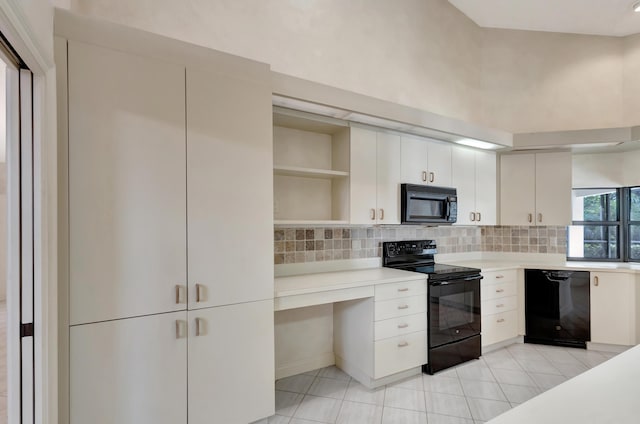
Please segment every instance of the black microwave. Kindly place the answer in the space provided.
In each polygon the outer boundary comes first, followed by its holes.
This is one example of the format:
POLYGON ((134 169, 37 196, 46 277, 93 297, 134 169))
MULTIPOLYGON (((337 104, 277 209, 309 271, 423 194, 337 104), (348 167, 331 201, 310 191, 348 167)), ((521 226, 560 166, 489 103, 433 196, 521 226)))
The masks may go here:
POLYGON ((451 224, 456 222, 457 216, 457 193, 455 188, 431 186, 427 185, 401 184, 401 224, 451 224))

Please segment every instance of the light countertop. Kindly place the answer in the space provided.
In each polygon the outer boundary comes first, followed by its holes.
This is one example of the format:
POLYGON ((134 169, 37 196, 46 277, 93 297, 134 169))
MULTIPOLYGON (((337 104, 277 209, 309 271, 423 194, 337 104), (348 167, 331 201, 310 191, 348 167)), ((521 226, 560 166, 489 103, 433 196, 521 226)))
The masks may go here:
POLYGON ((565 424, 569 423, 592 424, 628 424, 640 422, 640 404, 638 395, 640 391, 640 346, 636 346, 601 364, 551 389, 491 420, 490 424, 565 424))
POLYGON ((275 298, 315 293, 319 292, 354 288, 389 283, 413 280, 423 280, 427 277, 423 274, 388 268, 377 267, 365 269, 331 272, 325 272, 281 277, 275 278, 275 298))
POLYGON ((445 262, 451 264, 479 268, 484 271, 497 271, 516 268, 528 268, 556 270, 587 270, 611 272, 636 273, 640 273, 640 264, 636 264, 613 262, 591 262, 569 261, 556 262, 552 263, 521 260, 450 260, 445 262))

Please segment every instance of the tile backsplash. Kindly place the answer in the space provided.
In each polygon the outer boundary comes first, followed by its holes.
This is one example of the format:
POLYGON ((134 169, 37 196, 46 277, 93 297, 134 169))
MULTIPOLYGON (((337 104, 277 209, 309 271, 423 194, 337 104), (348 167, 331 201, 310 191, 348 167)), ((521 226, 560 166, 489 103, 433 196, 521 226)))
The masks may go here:
POLYGON ((435 239, 440 253, 455 253, 480 251, 501 252, 560 253, 566 253, 566 227, 528 227, 506 226, 464 227, 448 226, 438 227, 408 226, 357 227, 313 227, 293 228, 275 227, 274 232, 274 264, 297 263, 360 258, 381 257, 381 242, 386 241, 424 239, 435 239))

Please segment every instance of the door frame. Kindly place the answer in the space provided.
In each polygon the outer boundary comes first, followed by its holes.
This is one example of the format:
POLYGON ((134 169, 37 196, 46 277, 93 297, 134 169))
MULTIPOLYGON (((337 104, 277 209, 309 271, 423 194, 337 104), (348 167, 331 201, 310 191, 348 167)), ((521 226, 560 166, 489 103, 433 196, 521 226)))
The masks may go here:
MULTIPOLYGON (((53 7, 47 2, 36 2, 28 7, 17 0, 0 1, 0 30, 10 45, 33 73, 33 182, 34 200, 33 209, 34 231, 34 312, 35 334, 34 340, 35 360, 35 423, 58 423, 57 359, 58 355, 57 328, 57 161, 55 70, 53 59, 53 50, 36 30, 41 30, 42 25, 51 24, 51 34, 45 34, 44 38, 53 37, 53 7)), ((16 294, 8 292, 13 280, 7 279, 7 336, 19 339, 18 331, 20 322, 17 307, 9 308, 10 295, 15 298, 16 294)), ((7 406, 10 423, 20 423, 20 397, 13 386, 9 385, 7 406)), ((15 375, 19 367, 19 354, 16 350, 17 346, 8 346, 7 355, 8 382, 13 382, 20 377, 15 375)), ((15 263, 20 254, 10 249, 7 263, 15 263)), ((15 229, 9 226, 7 234, 10 239, 16 237, 15 229)), ((16 200, 7 198, 9 202, 16 200)))

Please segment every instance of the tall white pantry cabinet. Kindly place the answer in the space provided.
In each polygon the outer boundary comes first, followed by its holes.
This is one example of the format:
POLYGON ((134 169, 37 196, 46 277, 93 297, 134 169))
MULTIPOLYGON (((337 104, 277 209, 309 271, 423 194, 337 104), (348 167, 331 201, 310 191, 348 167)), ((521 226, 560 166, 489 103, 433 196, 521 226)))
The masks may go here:
POLYGON ((103 424, 247 423, 274 414, 274 371, 272 229, 272 114, 269 66, 127 29, 127 38, 94 29, 81 38, 83 22, 75 22, 64 37, 57 33, 56 48, 60 88, 67 102, 59 112, 69 125, 60 129, 61 165, 68 192, 62 194, 68 235, 66 287, 60 292, 68 294, 61 312, 62 356, 66 356, 68 377, 62 379, 69 394, 68 405, 61 408, 61 422, 103 424))

